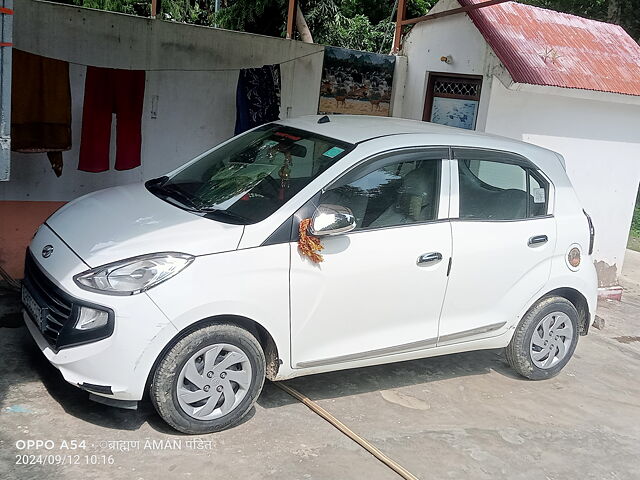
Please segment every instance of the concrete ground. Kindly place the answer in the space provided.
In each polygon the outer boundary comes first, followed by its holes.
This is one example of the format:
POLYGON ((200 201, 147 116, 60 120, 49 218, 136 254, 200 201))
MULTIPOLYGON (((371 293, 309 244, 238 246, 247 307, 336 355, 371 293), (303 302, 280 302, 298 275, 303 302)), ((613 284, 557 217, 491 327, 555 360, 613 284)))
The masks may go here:
MULTIPOLYGON (((482 351, 294 379, 287 383, 310 397, 421 479, 578 479, 619 480, 640 478, 640 277, 638 271, 621 279, 627 288, 621 302, 603 302, 597 313, 606 322, 603 330, 592 329, 588 337, 581 337, 574 358, 557 378, 539 382, 526 381, 510 371, 500 350, 482 351)), ((0 479, 180 479, 184 478, 301 479, 394 479, 399 477, 324 421, 273 385, 267 384, 254 410, 240 426, 221 433, 199 437, 212 443, 199 450, 188 442, 192 437, 180 435, 165 426, 147 402, 137 411, 120 410, 89 402, 85 393, 65 383, 34 346, 23 326, 12 316, 0 315, 0 396, 0 479), (117 440, 140 441, 139 448, 128 451, 110 450, 108 442, 117 440), (26 455, 27 462, 65 461, 66 465, 15 464, 26 455), (37 448, 23 449, 29 440, 54 442, 37 448), (72 441, 84 442, 84 449, 72 450, 72 441), (165 448, 180 445, 182 450, 165 448)), ((6 312, 13 298, 5 295, 0 301, 6 312)), ((624 271, 634 271, 628 262, 624 271)))
POLYGON ((640 251, 634 251, 627 248, 623 264, 622 275, 620 279, 621 283, 624 288, 626 293, 635 293, 640 294, 640 251))

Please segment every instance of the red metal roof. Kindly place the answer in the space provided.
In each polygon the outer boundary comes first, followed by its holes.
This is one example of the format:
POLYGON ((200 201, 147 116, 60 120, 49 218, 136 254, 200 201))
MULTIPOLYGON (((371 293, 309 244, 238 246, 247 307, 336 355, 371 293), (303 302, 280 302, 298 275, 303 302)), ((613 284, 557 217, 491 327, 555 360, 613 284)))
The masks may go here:
MULTIPOLYGON (((469 11, 468 15, 506 68, 514 81, 520 83, 592 90, 640 96, 640 46, 619 26, 532 6, 509 1, 504 3, 469 11)), ((464 6, 479 3, 485 0, 458 0, 464 6)))

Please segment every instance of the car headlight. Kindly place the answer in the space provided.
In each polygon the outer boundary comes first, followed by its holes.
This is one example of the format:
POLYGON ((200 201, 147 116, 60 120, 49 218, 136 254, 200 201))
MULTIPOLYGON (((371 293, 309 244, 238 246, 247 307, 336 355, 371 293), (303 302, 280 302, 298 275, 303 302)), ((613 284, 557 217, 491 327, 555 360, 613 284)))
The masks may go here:
POLYGON ((195 257, 181 253, 167 252, 138 256, 98 267, 79 274, 73 277, 76 284, 85 290, 114 295, 133 295, 143 292, 176 275, 190 264, 195 257))

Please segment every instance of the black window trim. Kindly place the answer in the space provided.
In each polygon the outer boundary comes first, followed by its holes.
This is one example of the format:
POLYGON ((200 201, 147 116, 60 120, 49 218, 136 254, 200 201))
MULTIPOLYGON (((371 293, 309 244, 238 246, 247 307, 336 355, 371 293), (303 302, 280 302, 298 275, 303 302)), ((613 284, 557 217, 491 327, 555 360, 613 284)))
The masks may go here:
MULTIPOLYGON (((346 176, 355 170, 368 164, 384 160, 388 157, 398 154, 409 154, 414 153, 418 154, 432 150, 442 149, 448 151, 448 157, 439 160, 450 160, 451 154, 450 147, 447 145, 426 145, 424 146, 418 146, 394 148, 380 152, 374 154, 361 160, 350 167, 328 183, 320 190, 320 193, 324 193, 342 180, 346 176)), ((377 168, 382 168, 383 166, 393 162, 385 162, 377 168)))
POLYGON ((435 218, 437 219, 404 224, 383 226, 373 227, 355 230, 346 233, 343 235, 350 235, 391 229, 400 228, 416 227, 421 226, 446 222, 453 220, 448 218, 439 219, 435 218))
MULTIPOLYGON (((377 227, 351 231, 343 235, 349 235, 370 232, 392 228, 408 227, 447 222, 490 222, 495 223, 518 222, 554 218, 554 213, 549 213, 551 190, 555 191, 555 186, 549 177, 533 162, 524 156, 516 152, 492 148, 458 145, 426 145, 422 146, 398 147, 376 153, 357 162, 328 183, 315 194, 302 206, 273 231, 260 246, 265 246, 286 242, 280 232, 276 233, 279 229, 290 228, 291 234, 288 242, 298 242, 298 230, 300 221, 299 214, 304 208, 307 212, 311 206, 316 207, 321 195, 338 182, 346 175, 369 162, 372 162, 384 157, 399 153, 408 153, 408 151, 420 152, 437 149, 447 150, 448 156, 439 160, 442 162, 448 160, 456 163, 460 160, 455 157, 455 150, 479 150, 514 157, 513 161, 495 161, 499 163, 515 164, 522 167, 534 176, 538 181, 542 180, 550 186, 546 200, 546 214, 533 217, 529 216, 529 202, 527 202, 527 217, 519 219, 479 219, 454 217, 438 218, 426 221, 400 225, 377 227)), ((439 171, 438 194, 438 212, 440 211, 442 171, 445 164, 441 163, 439 171)), ((458 182, 458 203, 459 201, 459 179, 450 176, 450 182, 458 182)), ((527 175, 527 192, 529 189, 529 179, 527 175)), ((447 201, 451 201, 451 190, 447 201)))
MULTIPOLYGON (((399 154, 414 154, 418 155, 430 151, 439 149, 447 152, 447 157, 436 159, 432 159, 429 161, 439 161, 436 198, 438 202, 436 208, 436 218, 429 220, 405 224, 363 228, 347 232, 346 235, 382 230, 393 228, 408 227, 427 224, 436 223, 449 220, 448 218, 442 219, 437 218, 440 210, 442 187, 441 189, 443 164, 444 160, 450 160, 451 154, 450 146, 440 145, 430 145, 426 146, 419 146, 395 148, 383 152, 379 152, 366 158, 355 164, 321 189, 320 194, 317 198, 317 202, 324 193, 334 187, 341 186, 340 182, 361 167, 372 170, 367 171, 364 175, 371 173, 387 165, 395 163, 391 158, 399 154)), ((363 177, 357 177, 349 180, 354 181, 363 177)), ((450 193, 447 201, 450 201, 450 193)), ((297 241, 297 230, 295 233, 297 241)))
MULTIPOLYGON (((315 194, 291 216, 288 218, 269 235, 261 245, 264 246, 285 242, 280 230, 290 228, 290 233, 289 242, 297 242, 298 238, 298 231, 300 222, 305 216, 299 212, 304 212, 308 216, 312 214, 313 210, 319 204, 319 200, 322 194, 326 192, 329 188, 336 184, 346 175, 358 168, 381 159, 386 158, 398 153, 421 153, 429 150, 440 149, 447 152, 447 157, 439 160, 441 162, 438 174, 438 206, 437 210, 439 213, 440 208, 440 204, 443 161, 451 159, 451 147, 448 145, 429 145, 427 146, 419 146, 395 148, 376 153, 357 162, 328 183, 315 194)), ((451 220, 450 218, 436 219, 408 224, 377 227, 352 231, 345 234, 348 235, 387 229, 394 228, 408 227, 436 223, 447 222, 451 220)), ((391 162, 385 162, 384 164, 393 163, 391 162)))
POLYGON ((546 177, 541 174, 539 170, 532 168, 528 168, 530 169, 526 169, 528 174, 527 177, 527 194, 529 195, 527 205, 527 218, 530 219, 538 218, 549 214, 549 207, 550 187, 551 183, 546 177), (532 216, 530 210, 531 205, 529 200, 531 195, 530 190, 530 178, 533 177, 537 181, 539 185, 544 186, 542 185, 547 184, 545 195, 544 210, 546 212, 545 215, 532 216))

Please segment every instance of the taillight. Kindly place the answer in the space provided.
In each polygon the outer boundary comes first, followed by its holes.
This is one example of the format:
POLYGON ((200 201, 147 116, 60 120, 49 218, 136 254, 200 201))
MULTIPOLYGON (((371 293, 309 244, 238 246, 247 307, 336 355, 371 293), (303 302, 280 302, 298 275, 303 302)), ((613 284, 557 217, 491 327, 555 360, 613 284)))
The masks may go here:
POLYGON ((585 215, 588 221, 589 231, 590 237, 588 253, 590 256, 593 252, 594 243, 595 237, 595 229, 592 220, 590 216, 587 212, 583 210, 583 212, 585 215))

